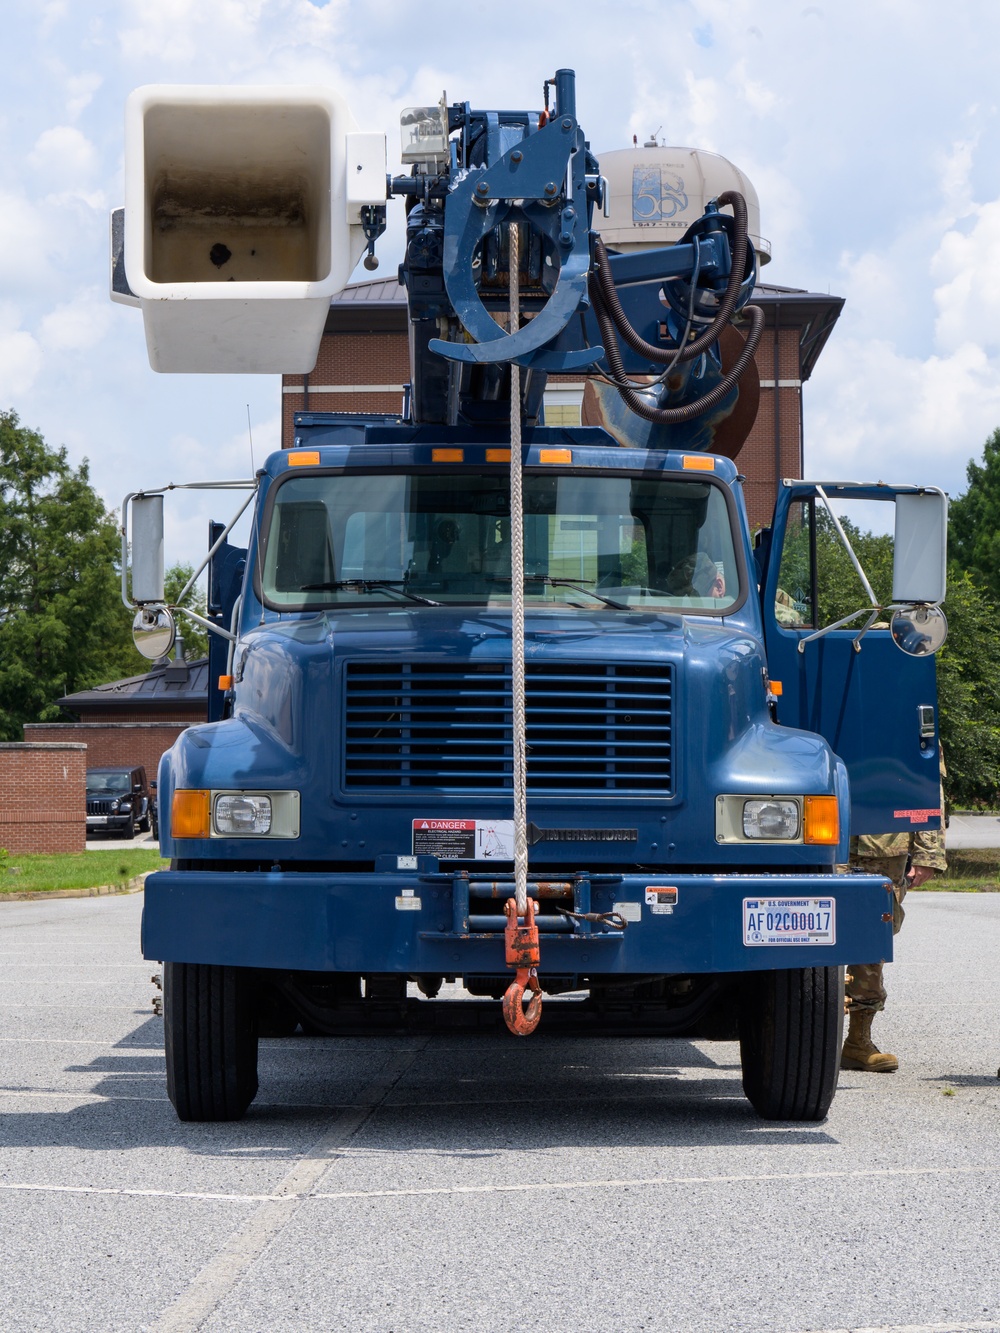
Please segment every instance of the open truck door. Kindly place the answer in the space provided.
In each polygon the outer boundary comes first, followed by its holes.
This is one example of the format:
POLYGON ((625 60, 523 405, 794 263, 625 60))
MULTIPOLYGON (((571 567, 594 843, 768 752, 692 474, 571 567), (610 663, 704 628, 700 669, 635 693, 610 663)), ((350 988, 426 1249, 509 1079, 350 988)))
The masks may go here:
POLYGON ((939 726, 934 653, 944 640, 946 625, 938 604, 945 594, 946 495, 935 489, 877 484, 785 482, 779 492, 772 530, 759 545, 765 638, 777 720, 782 724, 822 734, 847 766, 851 787, 851 833, 883 833, 941 826, 939 726))

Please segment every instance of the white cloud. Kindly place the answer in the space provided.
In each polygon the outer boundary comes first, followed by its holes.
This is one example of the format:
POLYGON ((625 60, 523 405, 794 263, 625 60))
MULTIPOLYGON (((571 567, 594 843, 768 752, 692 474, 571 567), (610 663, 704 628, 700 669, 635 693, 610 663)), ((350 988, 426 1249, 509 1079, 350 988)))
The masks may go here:
POLYGON ((47 2, 39 6, 37 12, 40 24, 40 32, 43 37, 48 37, 66 16, 69 8, 68 0, 47 0, 47 2))
POLYGON ((953 142, 941 156, 938 169, 939 187, 943 209, 954 219, 964 217, 971 209, 973 202, 971 190, 971 175, 975 152, 979 145, 980 135, 974 136, 953 142))
POLYGON ((78 291, 71 301, 60 305, 42 319, 39 330, 39 340, 46 353, 85 352, 97 346, 104 338, 111 324, 113 308, 104 290, 92 287, 78 291))
MULTIPOLYGON (((169 67, 185 66, 183 81, 247 81, 248 72, 267 66, 270 81, 283 81, 281 53, 297 47, 329 43, 338 32, 346 3, 336 0, 319 8, 305 0, 218 0, 208 7, 199 0, 127 0, 120 28, 121 53, 126 65, 144 65, 150 62, 169 67)), ((292 81, 304 82, 300 75, 292 81)))
POLYGON ((0 407, 16 406, 19 400, 33 387, 41 372, 43 364, 42 350, 33 335, 22 327, 19 313, 12 304, 0 304, 0 407))
POLYGON ((741 60, 731 70, 727 80, 735 90, 753 117, 764 118, 780 112, 786 109, 786 103, 784 98, 762 81, 752 78, 747 72, 746 61, 741 60))
POLYGON ((95 94, 101 86, 103 80, 101 75, 95 72, 88 72, 68 78, 66 88, 66 111, 71 120, 76 120, 91 103, 95 94))
POLYGON ((938 282, 932 297, 938 313, 935 329, 937 343, 944 348, 954 348, 970 337, 995 350, 1000 349, 1000 265, 996 262, 1000 241, 1000 198, 973 210, 974 223, 968 231, 950 230, 944 236, 931 265, 931 274, 938 282))
POLYGON ((888 341, 833 338, 825 351, 814 380, 806 389, 806 470, 809 475, 842 476, 854 479, 923 482, 942 485, 954 493, 963 489, 965 463, 980 452, 982 442, 1000 420, 1000 368, 975 343, 967 342, 948 354, 922 358, 904 356, 888 341))
POLYGON ((68 187, 81 186, 93 180, 98 166, 98 156, 94 146, 80 130, 73 126, 62 125, 47 129, 37 139, 27 159, 30 166, 50 184, 47 192, 59 193, 68 187))
POLYGON ((8 193, 0 189, 0 290, 7 294, 30 292, 47 281, 49 274, 48 244, 51 238, 49 222, 43 209, 22 194, 8 193))

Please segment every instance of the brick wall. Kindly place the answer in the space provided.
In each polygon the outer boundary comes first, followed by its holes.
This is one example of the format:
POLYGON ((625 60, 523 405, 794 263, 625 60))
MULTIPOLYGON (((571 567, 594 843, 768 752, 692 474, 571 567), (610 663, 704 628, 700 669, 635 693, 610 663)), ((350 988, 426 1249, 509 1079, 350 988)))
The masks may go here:
POLYGON ((24 728, 25 741, 37 742, 86 743, 86 767, 143 765, 150 781, 156 780, 159 759, 186 727, 186 723, 172 722, 122 722, 26 724, 24 728))
POLYGON ((308 377, 309 392, 287 392, 290 387, 307 384, 306 377, 299 375, 284 375, 282 442, 284 447, 290 447, 294 433, 292 414, 297 411, 364 412, 395 414, 401 412, 403 396, 399 386, 388 392, 321 392, 324 386, 359 387, 367 385, 402 386, 410 379, 408 340, 405 330, 399 333, 347 333, 323 337, 315 367, 308 377))
POLYGON ((85 804, 85 776, 88 759, 87 746, 81 743, 0 743, 0 845, 12 854, 84 852, 86 839, 85 804))

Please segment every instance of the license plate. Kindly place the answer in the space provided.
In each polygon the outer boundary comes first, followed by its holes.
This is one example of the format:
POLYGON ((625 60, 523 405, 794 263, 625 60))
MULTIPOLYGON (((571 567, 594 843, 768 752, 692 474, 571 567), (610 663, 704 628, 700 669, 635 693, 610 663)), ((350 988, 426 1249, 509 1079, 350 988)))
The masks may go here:
POLYGON ((107 824, 108 820, 108 816, 87 816, 87 824, 107 824))
POLYGON ((749 947, 784 945, 833 945, 836 938, 835 920, 837 900, 830 898, 765 898, 743 900, 744 945, 749 947))

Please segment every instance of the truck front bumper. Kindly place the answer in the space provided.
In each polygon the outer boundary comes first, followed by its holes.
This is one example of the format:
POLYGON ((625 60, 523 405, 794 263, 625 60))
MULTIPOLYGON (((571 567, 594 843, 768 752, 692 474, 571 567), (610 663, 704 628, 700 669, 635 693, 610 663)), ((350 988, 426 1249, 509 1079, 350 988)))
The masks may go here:
MULTIPOLYGON (((146 880, 142 932, 143 955, 148 959, 296 971, 465 975, 492 975, 505 972, 503 901, 513 893, 510 877, 445 872, 373 873, 221 872, 186 870, 154 873, 146 880)), ((529 895, 540 900, 541 978, 552 975, 721 973, 887 961, 892 958, 892 903, 890 882, 875 875, 667 874, 576 874, 564 881, 529 881, 529 895), (553 910, 556 902, 580 913, 618 913, 627 920, 624 931, 600 922, 578 921, 553 910)))

